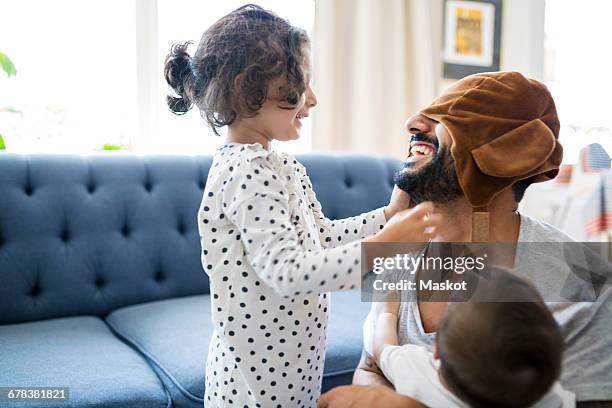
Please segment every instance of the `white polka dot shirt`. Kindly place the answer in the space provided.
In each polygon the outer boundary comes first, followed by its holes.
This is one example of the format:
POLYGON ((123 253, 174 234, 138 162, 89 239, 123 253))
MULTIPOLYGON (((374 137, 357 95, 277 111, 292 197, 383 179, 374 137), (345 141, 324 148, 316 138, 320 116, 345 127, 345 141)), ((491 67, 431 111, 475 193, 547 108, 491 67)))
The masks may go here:
POLYGON ((205 406, 213 407, 315 407, 320 394, 330 300, 327 292, 358 287, 361 278, 360 257, 360 240, 380 230, 385 222, 383 208, 355 217, 332 222, 324 217, 304 167, 291 156, 267 151, 259 144, 243 144, 231 143, 223 146, 215 154, 198 214, 198 222, 202 246, 202 264, 210 279, 212 316, 214 327, 206 367, 205 406))

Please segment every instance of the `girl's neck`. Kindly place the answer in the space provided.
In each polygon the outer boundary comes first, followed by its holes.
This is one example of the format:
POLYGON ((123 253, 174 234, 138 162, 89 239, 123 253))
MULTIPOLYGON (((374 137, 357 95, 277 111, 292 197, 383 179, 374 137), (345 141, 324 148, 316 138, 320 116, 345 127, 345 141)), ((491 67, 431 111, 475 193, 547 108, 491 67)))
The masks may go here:
POLYGON ((248 124, 243 120, 240 121, 229 126, 226 141, 228 143, 232 143, 251 144, 258 143, 262 145, 266 150, 270 150, 271 146, 271 139, 265 135, 262 131, 248 124))

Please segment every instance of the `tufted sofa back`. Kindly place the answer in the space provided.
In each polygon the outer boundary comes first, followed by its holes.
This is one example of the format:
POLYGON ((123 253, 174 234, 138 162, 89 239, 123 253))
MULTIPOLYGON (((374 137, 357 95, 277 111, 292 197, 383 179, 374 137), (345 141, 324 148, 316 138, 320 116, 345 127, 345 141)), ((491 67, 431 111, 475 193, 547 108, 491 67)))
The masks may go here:
MULTIPOLYGON (((208 293, 208 280, 200 265, 200 247, 196 217, 212 156, 140 156, 116 154, 91 156, 33 155, 0 154, 0 324, 4 324, 77 315, 105 315, 122 306, 174 297, 208 293)), ((304 155, 297 158, 306 166, 324 211, 329 218, 341 218, 354 215, 386 204, 392 189, 392 173, 400 165, 394 159, 343 155, 304 155)))

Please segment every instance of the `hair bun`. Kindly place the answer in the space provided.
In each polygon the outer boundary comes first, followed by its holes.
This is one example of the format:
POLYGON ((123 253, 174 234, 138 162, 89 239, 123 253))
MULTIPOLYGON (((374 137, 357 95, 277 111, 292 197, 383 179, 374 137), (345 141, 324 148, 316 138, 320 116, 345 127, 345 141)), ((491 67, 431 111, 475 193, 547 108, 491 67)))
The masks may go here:
POLYGON ((191 65, 191 57, 187 51, 187 47, 192 43, 189 41, 184 43, 174 44, 171 48, 170 54, 166 57, 165 62, 164 74, 167 82, 176 95, 167 95, 167 103, 170 110, 176 114, 183 114, 189 111, 193 105, 193 91, 194 77, 191 65))

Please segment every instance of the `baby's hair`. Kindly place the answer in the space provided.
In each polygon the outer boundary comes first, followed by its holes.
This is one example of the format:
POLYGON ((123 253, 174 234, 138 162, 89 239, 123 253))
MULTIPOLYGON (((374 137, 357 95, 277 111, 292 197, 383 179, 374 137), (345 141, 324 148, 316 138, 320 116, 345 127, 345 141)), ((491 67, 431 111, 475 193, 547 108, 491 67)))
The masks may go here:
POLYGON ((462 400, 475 408, 492 407, 520 407, 529 406, 541 399, 560 376, 563 341, 560 329, 536 288, 529 282, 502 268, 491 267, 489 272, 493 279, 483 279, 479 284, 493 298, 501 301, 482 302, 451 303, 440 324, 436 340, 440 358, 440 374, 449 389, 462 400), (505 301, 500 299, 516 299, 516 301, 505 301))
POLYGON ((306 85, 301 66, 304 59, 303 46, 310 44, 305 30, 293 26, 287 21, 256 5, 249 4, 239 8, 220 19, 204 32, 195 54, 191 57, 187 50, 190 42, 173 45, 165 61, 165 79, 175 94, 166 96, 168 107, 175 114, 183 114, 189 111, 195 104, 210 127, 218 135, 218 128, 232 124, 239 117, 254 117, 267 99, 269 81, 286 75, 286 83, 280 90, 279 108, 292 109, 297 105, 301 96, 305 91, 306 85), (238 90, 235 81, 238 75, 240 79, 238 90))

